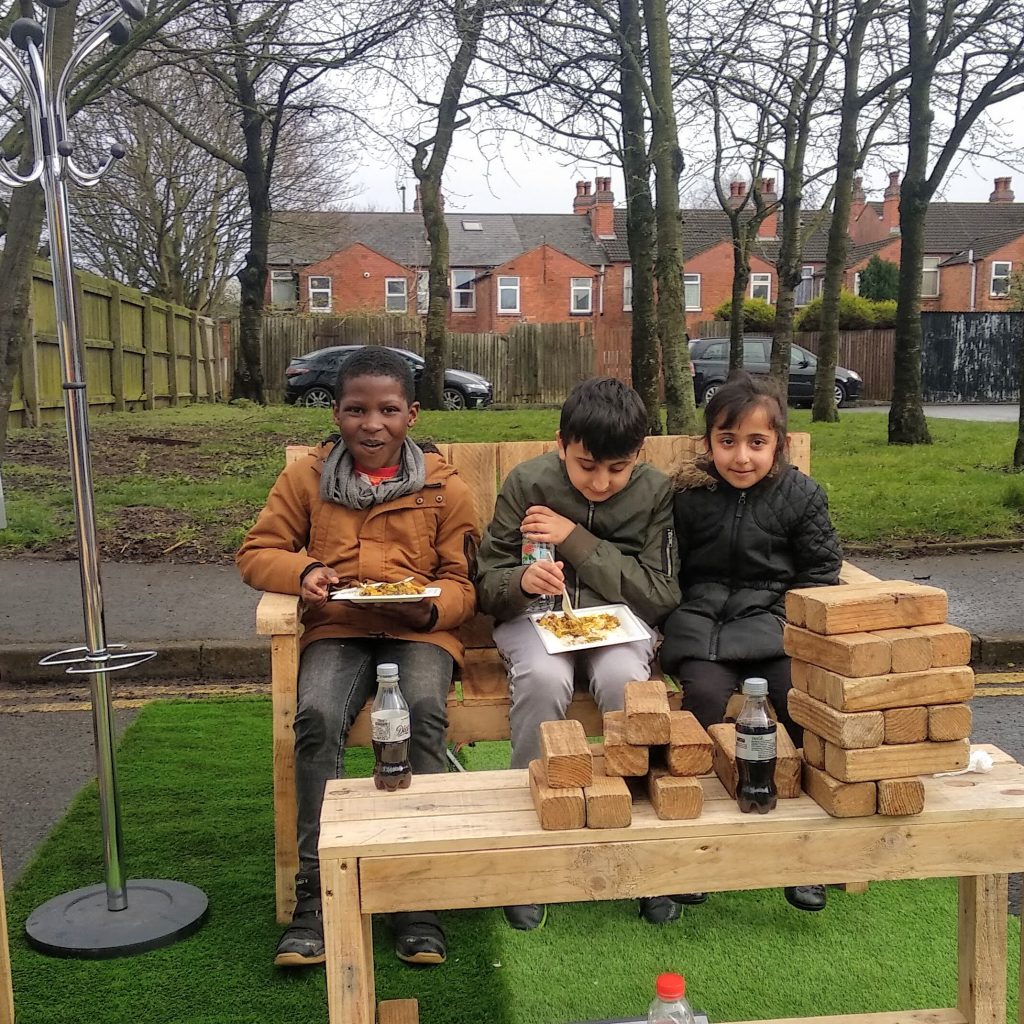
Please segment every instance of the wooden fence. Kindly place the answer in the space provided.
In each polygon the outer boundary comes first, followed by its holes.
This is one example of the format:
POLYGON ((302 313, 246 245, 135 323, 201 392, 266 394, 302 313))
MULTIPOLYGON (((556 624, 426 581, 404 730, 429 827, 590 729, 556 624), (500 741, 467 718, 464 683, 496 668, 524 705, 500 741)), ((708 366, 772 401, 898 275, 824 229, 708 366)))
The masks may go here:
MULTIPOLYGON (((117 283, 85 273, 76 273, 75 280, 82 317, 86 385, 90 410, 101 413, 156 408, 214 400, 224 396, 224 383, 215 351, 215 326, 213 321, 183 307, 167 303, 117 283)), ((62 366, 57 338, 52 275, 48 264, 39 262, 33 271, 31 323, 32 340, 22 348, 20 367, 15 376, 9 418, 9 427, 31 426, 64 418, 62 366)))

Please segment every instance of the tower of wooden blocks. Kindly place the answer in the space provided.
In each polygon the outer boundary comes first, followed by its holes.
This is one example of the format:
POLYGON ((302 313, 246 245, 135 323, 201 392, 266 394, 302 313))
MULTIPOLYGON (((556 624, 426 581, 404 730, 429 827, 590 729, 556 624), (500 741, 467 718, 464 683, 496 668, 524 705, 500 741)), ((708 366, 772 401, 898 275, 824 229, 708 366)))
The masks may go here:
POLYGON ((925 793, 919 775, 960 769, 968 765, 971 712, 967 702, 974 694, 974 673, 969 667, 971 634, 947 623, 948 601, 943 590, 911 583, 877 582, 792 590, 787 596, 784 650, 793 660, 789 713, 804 729, 803 788, 831 815, 841 817, 873 814, 900 815, 921 813, 925 793))

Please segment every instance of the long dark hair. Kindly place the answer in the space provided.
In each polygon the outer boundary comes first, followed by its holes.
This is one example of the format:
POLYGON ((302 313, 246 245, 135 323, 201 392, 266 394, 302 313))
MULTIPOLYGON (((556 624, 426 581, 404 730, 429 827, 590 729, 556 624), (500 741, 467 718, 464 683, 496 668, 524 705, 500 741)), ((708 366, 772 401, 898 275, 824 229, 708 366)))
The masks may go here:
POLYGON ((726 382, 708 401, 704 411, 705 423, 705 433, 704 438, 710 458, 712 429, 729 429, 737 425, 749 412, 758 407, 763 407, 778 441, 771 475, 775 475, 788 461, 787 426, 787 405, 776 382, 769 378, 755 377, 743 370, 735 370, 729 376, 726 382))

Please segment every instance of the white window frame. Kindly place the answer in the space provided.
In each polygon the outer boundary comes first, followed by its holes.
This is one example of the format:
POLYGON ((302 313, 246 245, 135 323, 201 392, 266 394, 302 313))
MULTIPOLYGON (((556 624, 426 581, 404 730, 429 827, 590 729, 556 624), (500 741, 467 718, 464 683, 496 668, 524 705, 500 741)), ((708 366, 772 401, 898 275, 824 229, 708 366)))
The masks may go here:
POLYGON ((417 272, 416 281, 417 313, 421 314, 426 314, 429 310, 429 270, 421 270, 417 272))
POLYGON ((292 271, 286 270, 271 270, 271 306, 280 309, 294 309, 298 299, 298 292, 296 275, 292 271), (290 286, 290 302, 287 304, 283 304, 274 300, 274 285, 278 282, 287 282, 290 286))
POLYGON ((1009 295, 1010 282, 1012 271, 1012 261, 1001 260, 992 262, 992 272, 990 282, 990 297, 1005 297, 1009 295), (996 289, 996 280, 1003 281, 1003 286, 1000 291, 996 289), (1001 267, 1006 269, 1003 273, 997 273, 997 268, 1001 267))
POLYGON ((857 272, 854 274, 853 285, 853 293, 856 297, 860 295, 860 290, 861 272, 857 272))
POLYGON ((750 297, 753 298, 761 297, 756 294, 757 288, 764 288, 766 293, 763 297, 767 302, 771 303, 771 273, 752 273, 750 280, 750 297))
POLYGON ((451 270, 451 307, 453 313, 471 313, 476 311, 476 281, 478 273, 475 269, 460 268, 451 270), (470 305, 459 305, 456 300, 459 295, 468 295, 470 299, 470 305), (460 286, 456 284, 456 275, 467 275, 460 286))
POLYGON ((518 315, 521 310, 521 301, 520 278, 516 276, 501 275, 496 277, 497 309, 497 315, 518 315), (514 306, 506 308, 503 304, 503 292, 514 291, 514 306))
POLYGON ((385 310, 388 312, 404 314, 408 308, 408 283, 405 277, 387 277, 385 281, 385 310), (392 304, 392 300, 400 300, 400 307, 392 304), (394 291, 392 285, 401 285, 400 289, 394 291))
POLYGON ((698 311, 702 309, 701 300, 701 274, 697 273, 684 273, 684 306, 686 311, 698 311), (691 294, 690 290, 694 285, 696 288, 696 304, 692 303, 690 298, 691 294))
POLYGON ((931 257, 925 256, 922 263, 921 298, 934 298, 940 296, 941 280, 939 267, 942 257, 931 257), (928 290, 926 284, 930 275, 934 275, 934 290, 928 290))
POLYGON ((570 315, 577 316, 588 316, 593 314, 593 278, 574 277, 570 279, 570 315), (577 299, 581 299, 585 296, 586 308, 577 307, 577 299))
POLYGON ((814 299, 814 266, 805 265, 801 269, 801 281, 794 293, 794 308, 801 308, 814 299), (805 281, 808 282, 806 298, 801 293, 805 281))
POLYGON ((324 275, 311 275, 308 279, 308 299, 310 312, 319 313, 329 313, 333 312, 332 278, 324 275), (321 304, 315 301, 315 296, 326 296, 326 304, 321 304), (314 282, 326 282, 326 288, 323 284, 318 285, 314 282))
POLYGON ((623 268, 623 311, 632 311, 633 307, 633 267, 630 265, 623 268))

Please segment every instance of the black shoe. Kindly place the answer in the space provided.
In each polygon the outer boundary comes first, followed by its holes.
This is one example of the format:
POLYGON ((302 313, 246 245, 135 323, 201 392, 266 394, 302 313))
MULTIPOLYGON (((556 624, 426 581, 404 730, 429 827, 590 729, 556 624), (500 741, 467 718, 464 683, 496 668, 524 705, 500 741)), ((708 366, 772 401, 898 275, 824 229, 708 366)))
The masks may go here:
POLYGON ((809 885, 805 886, 784 887, 784 898, 794 907, 803 911, 816 912, 824 909, 826 902, 826 891, 824 885, 809 885))
POLYGON ((669 896, 639 898, 639 913, 642 918, 649 923, 659 925, 666 924, 678 920, 682 913, 680 905, 669 896))
POLYGON ((296 889, 297 901, 292 920, 279 941, 273 963, 279 967, 299 967, 316 965, 325 963, 325 951, 319 878, 319 873, 299 874, 296 879, 296 889))
POLYGON ((682 894, 674 894, 670 897, 676 902, 685 905, 701 905, 707 902, 709 895, 705 892, 693 892, 682 894))
POLYGON ((547 905, 531 904, 524 905, 511 905, 503 908, 505 919, 512 928, 523 931, 531 931, 542 927, 546 921, 547 913, 547 905))
POLYGON ((447 947, 446 938, 436 913, 424 911, 395 913, 391 915, 391 921, 394 931, 394 948, 397 957, 404 962, 412 964, 429 965, 437 965, 445 962, 447 955, 447 947))

